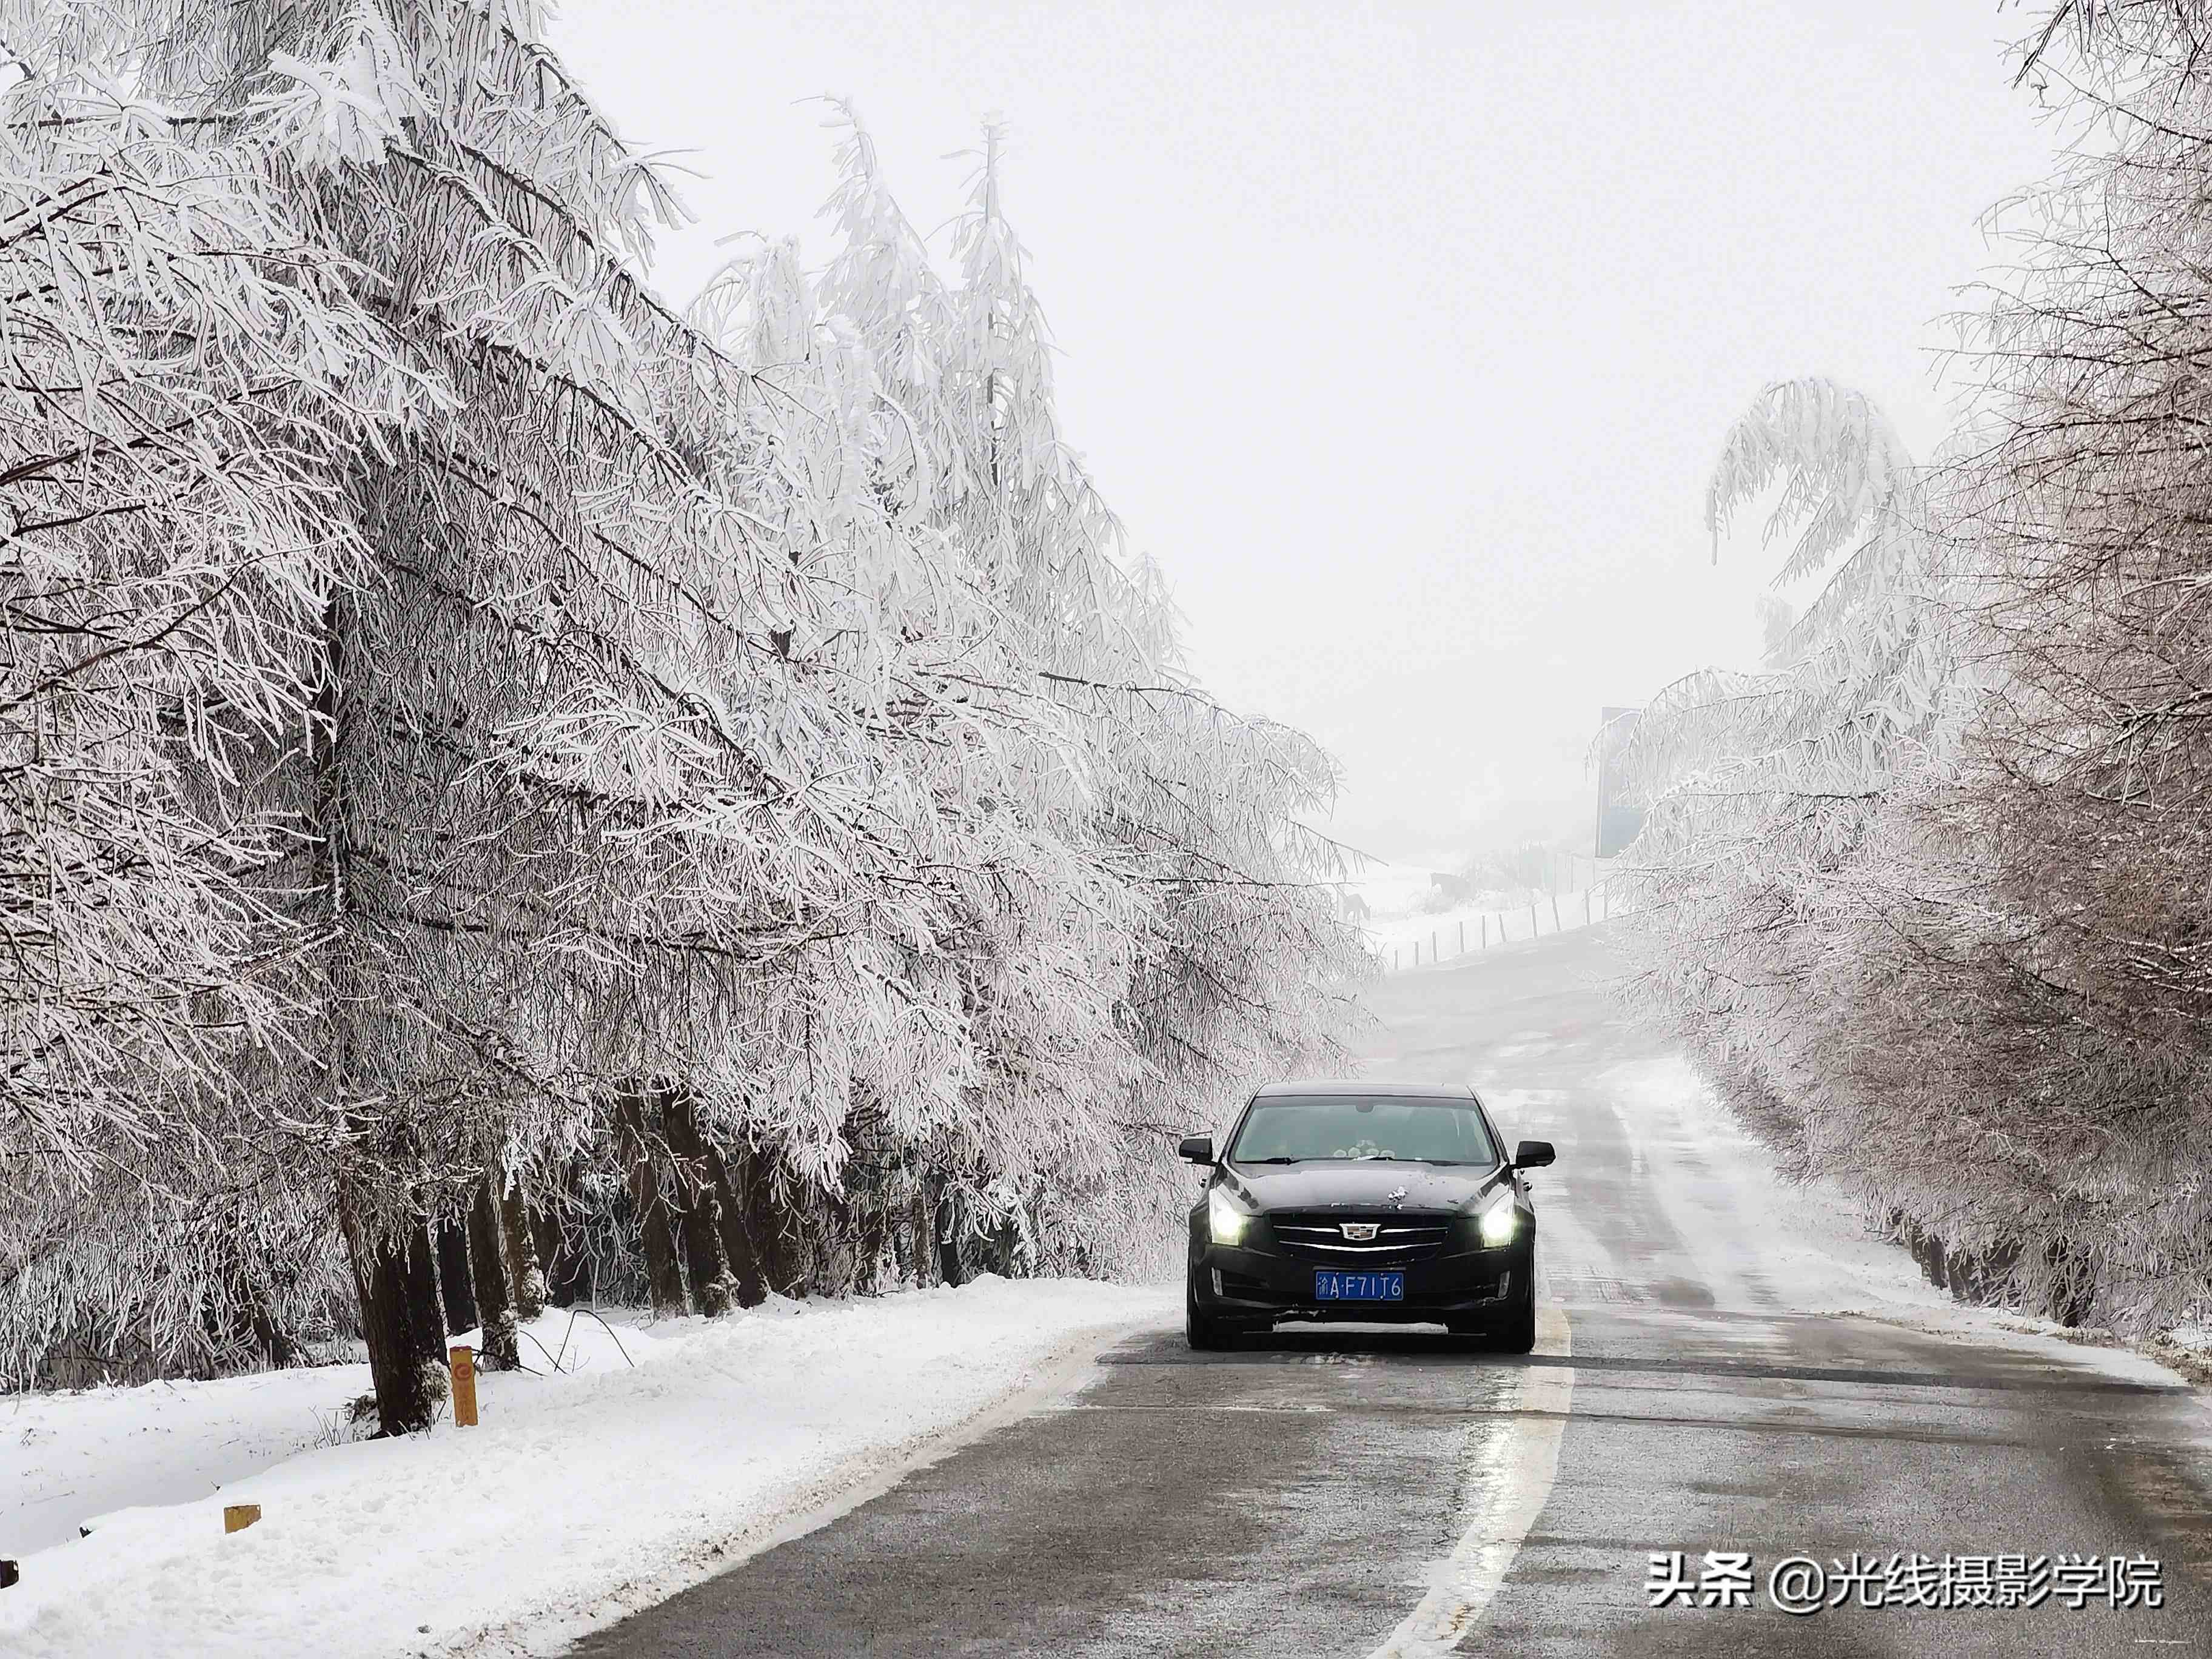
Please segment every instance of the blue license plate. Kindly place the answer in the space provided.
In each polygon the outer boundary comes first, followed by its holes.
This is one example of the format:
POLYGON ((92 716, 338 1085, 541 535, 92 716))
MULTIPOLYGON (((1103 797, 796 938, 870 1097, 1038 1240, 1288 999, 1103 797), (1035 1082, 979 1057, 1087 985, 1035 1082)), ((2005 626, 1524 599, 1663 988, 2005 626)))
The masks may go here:
POLYGON ((1394 1302, 1404 1300, 1405 1274, 1401 1272, 1358 1273, 1336 1270, 1316 1270, 1315 1295, 1317 1301, 1355 1301, 1394 1302))

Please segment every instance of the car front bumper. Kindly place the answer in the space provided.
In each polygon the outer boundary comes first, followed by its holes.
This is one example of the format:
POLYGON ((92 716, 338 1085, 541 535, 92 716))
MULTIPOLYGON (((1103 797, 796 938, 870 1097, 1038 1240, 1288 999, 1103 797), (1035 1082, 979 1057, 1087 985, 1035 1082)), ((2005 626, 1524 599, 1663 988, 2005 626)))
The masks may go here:
POLYGON ((1440 1322, 1497 1316, 1524 1296, 1532 1256, 1526 1237, 1503 1247, 1443 1254, 1405 1264, 1379 1262, 1370 1267, 1346 1263, 1354 1271, 1404 1273, 1406 1293, 1402 1301, 1321 1302, 1315 1297, 1316 1262, 1244 1247, 1203 1243, 1192 1251, 1191 1290, 1201 1310, 1212 1318, 1255 1326, 1286 1318, 1370 1322, 1440 1322))

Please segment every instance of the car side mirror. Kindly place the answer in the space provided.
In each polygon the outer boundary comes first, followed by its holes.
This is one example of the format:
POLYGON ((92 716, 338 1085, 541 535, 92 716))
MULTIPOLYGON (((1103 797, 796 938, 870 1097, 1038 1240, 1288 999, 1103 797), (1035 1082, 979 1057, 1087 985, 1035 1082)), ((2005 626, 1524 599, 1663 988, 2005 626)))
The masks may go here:
POLYGON ((1182 1159, 1194 1164, 1211 1166, 1216 1163, 1212 1140, 1209 1135, 1182 1138, 1178 1146, 1178 1155, 1182 1159))
POLYGON ((1517 1145, 1512 1164, 1517 1170, 1552 1165, 1557 1156, 1553 1144, 1547 1141, 1523 1139, 1517 1145))

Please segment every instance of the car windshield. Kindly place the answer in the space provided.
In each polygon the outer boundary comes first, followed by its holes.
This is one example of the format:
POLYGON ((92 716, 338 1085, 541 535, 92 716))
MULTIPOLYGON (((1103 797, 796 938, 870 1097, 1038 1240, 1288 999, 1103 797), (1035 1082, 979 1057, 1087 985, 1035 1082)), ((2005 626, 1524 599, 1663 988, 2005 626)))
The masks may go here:
POLYGON ((1227 1157, 1232 1161, 1244 1163, 1379 1159, 1494 1165, 1498 1159, 1480 1115, 1471 1102, 1444 1097, 1334 1095, 1310 1097, 1270 1097, 1254 1102, 1227 1157))

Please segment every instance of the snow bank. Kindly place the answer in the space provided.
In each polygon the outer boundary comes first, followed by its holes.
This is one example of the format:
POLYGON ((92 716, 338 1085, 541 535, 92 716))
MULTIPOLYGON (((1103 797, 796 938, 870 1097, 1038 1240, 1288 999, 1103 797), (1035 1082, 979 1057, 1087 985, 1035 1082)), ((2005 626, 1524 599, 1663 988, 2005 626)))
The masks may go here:
POLYGON ((292 1454, 341 1437, 345 1401, 369 1387, 365 1364, 278 1371, 210 1382, 188 1382, 55 1394, 0 1395, 0 1556, 15 1557, 78 1538, 78 1527, 109 1512, 133 1506, 173 1504, 203 1497, 292 1454))
POLYGON ((1086 1282, 981 1280, 965 1287, 837 1303, 779 1303, 725 1320, 599 1324, 555 1310, 531 1328, 544 1353, 561 1352, 564 1375, 482 1376, 480 1428, 294 1450, 324 1437, 339 1406, 366 1388, 366 1367, 345 1366, 203 1383, 25 1398, 0 1407, 0 1554, 26 1554, 21 1584, 0 1593, 0 1650, 16 1659, 161 1653, 166 1657, 294 1653, 307 1644, 321 1659, 459 1650, 538 1652, 720 1570, 800 1514, 919 1454, 1033 1380, 1070 1344, 1174 1315, 1170 1291, 1086 1282), (224 1536, 223 1504, 259 1503, 260 1523, 224 1536), (91 1537, 52 1542, 59 1524, 97 1517, 91 1537))

